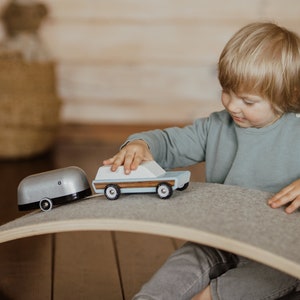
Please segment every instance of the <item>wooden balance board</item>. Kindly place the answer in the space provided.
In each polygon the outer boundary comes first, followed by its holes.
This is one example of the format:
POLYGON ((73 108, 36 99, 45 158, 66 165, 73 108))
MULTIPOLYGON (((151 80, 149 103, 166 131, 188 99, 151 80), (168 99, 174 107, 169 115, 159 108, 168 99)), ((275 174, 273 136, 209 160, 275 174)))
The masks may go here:
POLYGON ((172 237, 196 242, 229 251, 249 258, 265 264, 294 276, 300 278, 300 241, 299 237, 300 221, 300 210, 289 215, 284 212, 283 208, 273 209, 267 205, 267 200, 271 195, 270 193, 226 185, 202 183, 191 183, 186 191, 175 191, 171 199, 161 200, 154 194, 144 194, 122 195, 117 201, 109 201, 102 195, 92 197, 69 204, 56 207, 49 212, 34 211, 22 217, 0 226, 0 243, 36 235, 61 232, 89 230, 102 230, 146 233, 172 237))

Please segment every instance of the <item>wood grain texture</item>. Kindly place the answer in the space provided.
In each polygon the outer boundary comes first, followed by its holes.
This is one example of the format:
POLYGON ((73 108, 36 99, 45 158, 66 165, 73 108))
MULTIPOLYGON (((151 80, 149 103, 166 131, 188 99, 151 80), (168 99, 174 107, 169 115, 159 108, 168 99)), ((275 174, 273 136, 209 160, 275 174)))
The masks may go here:
MULTIPOLYGON (((259 0, 249 1, 229 0, 225 2, 221 0, 189 0, 185 1, 175 0, 114 0, 110 1, 100 0, 44 0, 50 12, 40 29, 39 36, 57 63, 57 88, 63 102, 61 117, 62 122, 95 123, 120 123, 125 124, 142 122, 148 124, 167 122, 190 122, 198 117, 207 116, 212 112, 221 108, 219 96, 220 88, 217 81, 216 66, 221 51, 228 39, 242 26, 250 22, 271 20, 300 34, 300 2, 296 0, 259 0)), ((0 23, 0 40, 6 36, 0 23)), ((9 1, 1 0, 0 9, 9 1)))
POLYGON ((121 278, 124 289, 124 293, 125 299, 131 299, 138 292, 142 285, 148 281, 154 273, 158 270, 168 257, 175 249, 171 239, 155 235, 148 235, 125 232, 116 232, 115 235, 116 246, 120 269, 121 278), (135 275, 139 273, 139 277, 135 275))
MULTIPOLYGON (((158 249, 153 237, 147 243, 147 235, 133 233, 131 239, 132 243, 118 242, 119 236, 123 240, 123 235, 113 235, 105 231, 76 231, 78 232, 62 233, 51 235, 43 235, 21 239, 0 244, 0 299, 7 300, 60 299, 52 295, 64 295, 65 299, 74 299, 86 293, 92 299, 99 299, 99 290, 103 299, 110 299, 114 294, 117 300, 121 294, 131 295, 132 291, 136 291, 148 280, 155 268, 160 257, 160 261, 174 250, 170 246, 170 237, 159 237, 160 244, 158 249), (146 243, 153 251, 153 256, 147 255, 146 251, 137 249, 146 243), (116 252, 127 253, 121 261, 127 266, 121 269, 116 252), (140 253, 141 257, 131 256, 129 260, 132 267, 126 261, 126 255, 131 253, 140 253), (105 283, 108 279, 113 280, 105 287, 98 285, 101 283, 105 283), (147 258, 146 264, 142 266, 142 260, 147 258), (69 293, 74 289, 79 293, 69 293), (75 287, 70 288, 72 283, 76 283, 75 287), (132 277, 127 279, 125 275, 129 275, 132 277), (118 278, 113 277, 117 272, 118 278), (132 271, 127 273, 127 268, 132 271), (127 249, 122 249, 123 245, 127 249), (103 263, 103 267, 98 265, 103 263), (114 289, 112 293, 110 287, 114 289), (96 275, 91 278, 92 274, 96 275)), ((2 197, 0 204, 0 225, 27 214, 17 210, 17 186, 22 179, 29 175, 67 166, 76 165, 85 170, 91 182, 103 160, 116 152, 121 144, 130 133, 167 126, 167 124, 149 126, 141 125, 114 125, 96 126, 75 124, 61 127, 59 138, 51 152, 30 160, 6 161, 0 161, 0 189, 2 197)), ((204 164, 192 167, 194 180, 204 180, 204 164)), ((129 300, 132 298, 123 298, 129 300)))
POLYGON ((113 182, 95 183, 95 185, 94 185, 96 189, 105 189, 106 186, 110 184, 115 184, 121 188, 133 188, 152 187, 157 187, 158 184, 162 182, 164 183, 168 183, 170 186, 174 186, 175 181, 173 180, 166 180, 168 181, 162 180, 150 180, 152 181, 147 181, 129 182, 120 182, 122 183, 117 182, 113 182))
POLYGON ((123 300, 122 291, 119 278, 118 269, 112 237, 110 232, 99 233, 95 232, 72 232, 70 233, 62 233, 56 234, 55 241, 55 261, 54 268, 56 276, 54 278, 54 299, 70 299, 75 300, 94 299, 98 299, 104 296, 108 300, 123 300))
POLYGON ((52 290, 52 235, 45 235, 37 237, 31 237, 27 239, 23 239, 1 244, 0 251, 0 299, 28 300, 39 299, 51 300, 52 290))
POLYGON ((223 24, 222 30, 218 24, 207 24, 195 26, 195 24, 144 24, 110 23, 106 24, 90 23, 86 22, 82 23, 78 22, 71 23, 55 23, 50 26, 45 26, 43 30, 43 34, 45 42, 49 47, 53 57, 61 62, 110 64, 112 65, 121 64, 163 64, 167 65, 186 64, 197 64, 211 62, 216 62, 221 51, 227 41, 235 31, 239 29, 246 22, 241 22, 237 24, 223 24), (206 39, 203 43, 203 37, 211 37, 206 39))
POLYGON ((263 10, 262 4, 263 0, 256 0, 249 2, 244 2, 237 0, 230 0, 226 1, 226 6, 221 0, 188 0, 184 1, 178 0, 158 0, 146 1, 132 0, 128 1, 116 0, 107 1, 91 0, 87 1, 81 0, 45 0, 43 1, 52 7, 52 17, 59 19, 82 19, 114 21, 123 20, 132 20, 145 22, 149 21, 170 20, 204 20, 211 19, 216 20, 229 18, 236 19, 256 17, 259 10, 263 10))

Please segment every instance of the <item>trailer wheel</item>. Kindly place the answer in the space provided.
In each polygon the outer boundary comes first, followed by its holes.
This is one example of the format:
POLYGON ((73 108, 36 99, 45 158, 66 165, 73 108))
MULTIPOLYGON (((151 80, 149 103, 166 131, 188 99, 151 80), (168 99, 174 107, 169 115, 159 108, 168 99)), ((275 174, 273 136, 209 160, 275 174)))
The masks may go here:
POLYGON ((47 212, 45 211, 50 211, 52 209, 53 205, 52 201, 48 198, 46 198, 42 199, 39 203, 39 206, 42 211, 47 212))
POLYGON ((182 187, 177 188, 177 190, 182 191, 188 188, 189 184, 189 182, 185 183, 182 187))
POLYGON ((119 197, 121 193, 120 188, 118 185, 114 184, 110 184, 106 186, 104 192, 105 195, 108 200, 117 200, 119 197))
POLYGON ((173 193, 173 191, 172 186, 168 183, 161 183, 157 185, 156 191, 157 195, 162 199, 167 199, 171 197, 173 193))

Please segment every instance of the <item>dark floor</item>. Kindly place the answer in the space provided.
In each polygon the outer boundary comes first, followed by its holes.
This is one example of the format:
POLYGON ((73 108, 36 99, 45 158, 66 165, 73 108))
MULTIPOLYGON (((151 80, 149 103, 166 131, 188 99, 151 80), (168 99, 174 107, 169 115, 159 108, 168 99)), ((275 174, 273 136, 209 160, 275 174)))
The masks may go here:
MULTIPOLYGON (((169 254, 184 242, 168 238, 158 236, 120 232, 70 232, 32 237, 5 243, 0 245, 0 299, 65 299, 100 299, 109 300, 130 299, 142 285, 164 261, 169 254)), ((17 187, 20 181, 28 175, 62 167, 73 165, 79 166, 87 173, 88 179, 92 180, 103 159, 109 157, 117 151, 120 144, 128 134, 145 129, 139 128, 97 127, 71 126, 63 129, 54 148, 48 153, 30 160, 10 161, 0 161, 0 189, 1 193, 0 212, 0 225, 25 214, 18 211, 17 206, 17 187)), ((190 168, 192 175, 192 181, 204 181, 203 165, 190 168)))

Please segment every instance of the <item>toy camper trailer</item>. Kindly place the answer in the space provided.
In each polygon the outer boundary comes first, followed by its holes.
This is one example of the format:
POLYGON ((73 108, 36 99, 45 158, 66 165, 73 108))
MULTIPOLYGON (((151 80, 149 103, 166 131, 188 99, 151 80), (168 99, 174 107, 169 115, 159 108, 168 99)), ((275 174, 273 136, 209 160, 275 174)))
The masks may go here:
POLYGON ((18 207, 20 211, 26 210, 37 209, 39 208, 43 211, 50 211, 54 205, 63 204, 90 196, 92 193, 90 186, 85 173, 82 169, 72 166, 73 167, 68 167, 28 176, 21 181, 18 187, 18 207))

